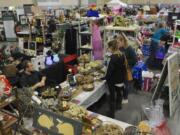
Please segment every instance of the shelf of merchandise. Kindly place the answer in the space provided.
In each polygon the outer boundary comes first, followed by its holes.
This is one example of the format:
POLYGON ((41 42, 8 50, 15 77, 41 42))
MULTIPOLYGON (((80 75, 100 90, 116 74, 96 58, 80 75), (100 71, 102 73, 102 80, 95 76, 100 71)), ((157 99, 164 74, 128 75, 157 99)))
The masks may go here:
POLYGON ((80 54, 81 56, 83 51, 87 51, 90 52, 90 53, 92 57, 92 34, 90 30, 82 31, 81 30, 81 26, 79 22, 78 32, 79 30, 78 34, 79 44, 79 48, 80 54), (80 37, 84 35, 89 36, 90 36, 90 43, 86 45, 82 45, 81 40, 82 37, 80 37))
POLYGON ((112 34, 114 37, 116 33, 119 32, 132 32, 133 33, 133 37, 136 37, 138 32, 139 32, 139 28, 140 30, 139 26, 136 25, 127 27, 119 26, 107 25, 109 26, 105 26, 104 29, 104 37, 103 38, 104 42, 103 40, 104 44, 104 53, 106 50, 105 49, 107 48, 107 44, 112 38, 113 40, 112 34), (113 34, 112 33, 110 37, 108 34, 108 32, 111 32, 112 30, 113 34))
POLYGON ((178 48, 180 49, 180 44, 179 41, 180 39, 177 35, 176 37, 176 32, 179 31, 180 31, 180 29, 178 29, 178 26, 180 26, 180 20, 176 20, 175 23, 174 33, 173 38, 173 45, 172 43, 173 47, 178 48), (175 44, 176 38, 178 38, 178 43, 176 43, 175 44), (177 44, 177 46, 175 45, 177 44))

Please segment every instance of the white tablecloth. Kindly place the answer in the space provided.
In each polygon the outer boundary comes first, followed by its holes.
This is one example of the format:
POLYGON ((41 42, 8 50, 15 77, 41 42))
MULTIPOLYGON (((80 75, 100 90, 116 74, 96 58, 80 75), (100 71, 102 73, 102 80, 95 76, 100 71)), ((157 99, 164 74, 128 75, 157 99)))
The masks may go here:
POLYGON ((72 102, 74 101, 79 105, 83 106, 83 107, 87 108, 98 101, 106 92, 107 88, 106 87, 106 81, 101 81, 103 82, 95 82, 95 89, 93 91, 89 91, 88 93, 88 91, 84 91, 74 98, 73 97, 72 102))

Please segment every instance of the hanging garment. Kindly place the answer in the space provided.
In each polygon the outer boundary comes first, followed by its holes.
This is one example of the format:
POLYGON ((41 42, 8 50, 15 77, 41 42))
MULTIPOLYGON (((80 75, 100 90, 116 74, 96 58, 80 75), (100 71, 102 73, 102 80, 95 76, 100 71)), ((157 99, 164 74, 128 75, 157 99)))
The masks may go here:
POLYGON ((77 33, 76 29, 72 28, 66 30, 65 39, 65 53, 68 54, 77 54, 77 40, 76 33, 77 33))
POLYGON ((93 50, 94 60, 102 60, 103 58, 103 53, 102 40, 101 36, 100 29, 97 25, 93 25, 92 28, 92 42, 93 50))

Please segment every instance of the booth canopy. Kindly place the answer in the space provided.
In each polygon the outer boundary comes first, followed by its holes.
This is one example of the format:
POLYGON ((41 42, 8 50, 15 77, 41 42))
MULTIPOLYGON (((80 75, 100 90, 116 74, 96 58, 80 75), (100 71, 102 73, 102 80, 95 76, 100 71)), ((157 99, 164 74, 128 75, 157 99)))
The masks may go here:
POLYGON ((123 7, 127 7, 127 4, 119 0, 112 0, 106 4, 110 7, 115 7, 119 6, 123 7))

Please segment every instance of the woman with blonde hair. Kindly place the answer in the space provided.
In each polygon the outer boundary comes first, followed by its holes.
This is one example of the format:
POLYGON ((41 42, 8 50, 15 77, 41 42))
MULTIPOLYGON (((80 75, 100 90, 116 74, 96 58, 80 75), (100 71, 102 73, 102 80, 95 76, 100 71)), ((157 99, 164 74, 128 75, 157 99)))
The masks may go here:
POLYGON ((126 57, 127 61, 127 67, 128 65, 127 69, 128 67, 127 71, 129 71, 128 74, 126 85, 126 87, 123 92, 123 98, 124 98, 122 102, 123 104, 128 103, 128 91, 132 90, 132 80, 133 80, 131 71, 132 71, 133 66, 136 64, 137 60, 136 52, 135 51, 132 47, 128 45, 128 40, 125 34, 124 33, 120 33, 118 37, 117 38, 118 45, 121 52, 123 52, 126 57))
POLYGON ((124 88, 124 84, 126 77, 126 71, 125 60, 125 56, 120 51, 116 40, 113 40, 108 43, 108 50, 111 55, 110 57, 110 61, 108 65, 107 72, 105 78, 107 82, 109 88, 110 96, 110 109, 109 113, 110 117, 114 118, 115 109, 121 109, 121 105, 122 99, 121 92, 122 92, 124 88))

